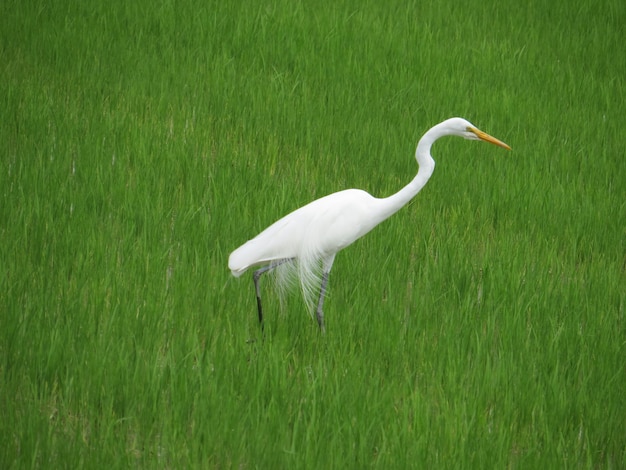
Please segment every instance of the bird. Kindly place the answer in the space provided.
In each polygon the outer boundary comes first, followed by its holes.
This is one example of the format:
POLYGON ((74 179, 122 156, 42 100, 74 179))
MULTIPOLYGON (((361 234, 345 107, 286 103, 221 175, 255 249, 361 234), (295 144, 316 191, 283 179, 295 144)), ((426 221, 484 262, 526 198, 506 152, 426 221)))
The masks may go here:
POLYGON ((259 321, 263 330, 263 314, 259 281, 262 275, 272 270, 291 272, 287 277, 296 277, 300 282, 305 300, 310 310, 314 309, 320 330, 325 333, 323 306, 327 288, 329 275, 337 253, 360 238, 401 209, 421 191, 433 173, 436 164, 431 155, 431 146, 440 138, 447 136, 458 136, 470 140, 481 140, 509 150, 509 145, 482 131, 463 118, 453 117, 438 124, 427 131, 418 142, 415 155, 418 165, 418 173, 406 186, 388 197, 378 198, 361 189, 347 189, 322 197, 299 208, 283 217, 233 251, 229 256, 228 265, 233 276, 239 277, 249 269, 256 266, 253 277, 259 321))

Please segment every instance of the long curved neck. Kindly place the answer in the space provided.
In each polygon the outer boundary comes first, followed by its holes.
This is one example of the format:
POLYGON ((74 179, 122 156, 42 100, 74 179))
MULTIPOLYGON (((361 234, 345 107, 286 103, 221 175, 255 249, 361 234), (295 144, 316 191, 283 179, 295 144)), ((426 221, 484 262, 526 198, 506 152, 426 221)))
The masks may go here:
POLYGON ((416 159, 419 166, 418 173, 411 182, 396 193, 386 198, 379 199, 380 204, 377 213, 377 223, 381 222, 395 213, 409 202, 425 185, 431 176, 434 170, 435 162, 429 153, 432 145, 438 138, 443 136, 441 125, 437 125, 428 131, 420 140, 417 146, 416 153, 416 159))

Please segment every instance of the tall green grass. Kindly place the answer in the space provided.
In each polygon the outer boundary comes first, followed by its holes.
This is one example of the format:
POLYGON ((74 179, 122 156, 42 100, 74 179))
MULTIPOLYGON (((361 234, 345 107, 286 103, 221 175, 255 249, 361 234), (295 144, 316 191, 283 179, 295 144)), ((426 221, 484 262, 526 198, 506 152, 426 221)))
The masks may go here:
POLYGON ((417 3, 336 1, 314 6, 299 2, 57 2, 5 1, 0 8, 0 410, 0 467, 5 468, 79 467, 400 468, 414 467, 619 468, 626 466, 625 332, 626 276, 626 178, 623 143, 625 5, 621 1, 506 4, 488 1, 417 3), (329 192, 356 186, 383 197, 405 185, 415 173, 414 147, 421 134, 435 123, 458 114, 513 146, 513 152, 449 137, 432 148, 437 165, 433 178, 413 203, 336 258, 326 305, 327 335, 321 336, 297 294, 282 302, 264 282, 265 338, 258 327, 251 279, 232 279, 227 269, 228 253, 285 213, 329 192))

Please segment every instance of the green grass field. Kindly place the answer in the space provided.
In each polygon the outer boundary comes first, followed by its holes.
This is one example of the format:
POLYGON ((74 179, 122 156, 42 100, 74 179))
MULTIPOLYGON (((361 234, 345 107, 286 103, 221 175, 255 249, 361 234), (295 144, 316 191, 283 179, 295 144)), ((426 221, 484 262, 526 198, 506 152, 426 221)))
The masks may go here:
POLYGON ((626 3, 620 0, 531 2, 459 1, 421 2, 330 1, 216 2, 106 2, 6 0, 0 9, 0 468, 626 468, 626 162, 624 150, 626 3), (430 126, 457 114, 510 145, 513 151, 450 137, 434 145, 435 175, 411 204, 336 257, 325 305, 327 335, 321 336, 298 291, 282 300, 264 278, 265 338, 259 328, 251 276, 234 279, 226 268, 229 253, 282 215, 324 194, 354 186, 385 197, 409 182, 417 170, 413 156, 417 140, 430 126))

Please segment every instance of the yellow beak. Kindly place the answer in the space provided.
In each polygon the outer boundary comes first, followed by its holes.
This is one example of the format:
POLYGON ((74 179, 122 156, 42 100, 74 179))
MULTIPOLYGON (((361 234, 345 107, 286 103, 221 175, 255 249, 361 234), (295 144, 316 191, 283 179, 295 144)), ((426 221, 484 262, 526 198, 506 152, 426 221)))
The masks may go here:
POLYGON ((493 137, 478 129, 473 127, 469 127, 468 130, 476 135, 480 139, 498 146, 502 147, 506 149, 511 150, 510 146, 503 142, 493 137))

